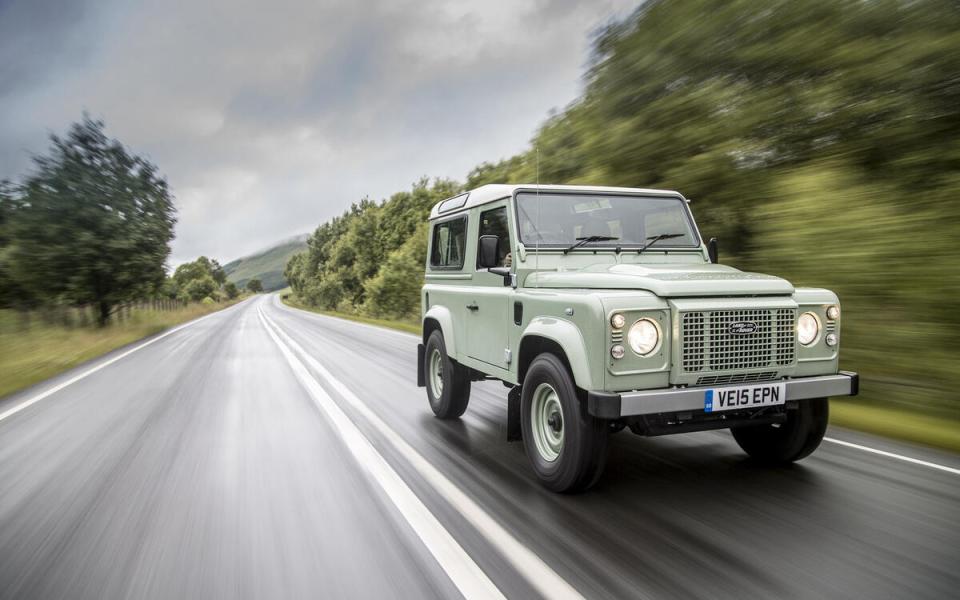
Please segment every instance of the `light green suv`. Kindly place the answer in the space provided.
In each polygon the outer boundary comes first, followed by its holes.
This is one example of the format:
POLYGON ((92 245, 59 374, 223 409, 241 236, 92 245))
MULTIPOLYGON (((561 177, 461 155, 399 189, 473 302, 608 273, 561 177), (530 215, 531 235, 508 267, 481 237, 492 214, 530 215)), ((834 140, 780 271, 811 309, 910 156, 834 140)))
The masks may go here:
POLYGON ((648 436, 727 428, 744 451, 759 461, 782 464, 808 456, 821 442, 828 420, 828 397, 857 394, 858 375, 837 370, 841 319, 837 295, 825 289, 798 288, 775 276, 744 272, 717 263, 717 241, 702 242, 685 197, 674 191, 578 186, 488 185, 439 203, 433 208, 422 302, 423 343, 419 347, 418 383, 426 388, 431 408, 439 419, 459 418, 466 410, 472 381, 498 379, 508 387, 506 438, 522 440, 536 475, 545 486, 556 491, 583 490, 596 483, 604 467, 608 436, 627 427, 635 433, 648 436))

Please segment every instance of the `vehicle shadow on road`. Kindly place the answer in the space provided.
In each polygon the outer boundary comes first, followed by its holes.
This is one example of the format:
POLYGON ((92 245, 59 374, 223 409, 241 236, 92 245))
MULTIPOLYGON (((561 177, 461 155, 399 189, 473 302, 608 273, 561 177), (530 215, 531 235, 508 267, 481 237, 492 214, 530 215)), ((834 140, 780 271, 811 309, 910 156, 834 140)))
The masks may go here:
MULTIPOLYGON (((756 593, 775 596, 786 592, 757 557, 775 551, 781 542, 758 534, 765 531, 794 532, 786 537, 797 551, 816 553, 824 530, 840 531, 849 525, 849 515, 836 507, 843 502, 822 472, 801 463, 785 467, 766 467, 744 456, 725 432, 688 434, 659 438, 643 438, 625 431, 611 436, 607 471, 595 487, 586 493, 567 495, 552 493, 538 484, 529 468, 522 444, 505 441, 505 418, 480 431, 462 422, 438 420, 425 413, 418 424, 462 471, 450 474, 467 489, 480 495, 481 503, 492 508, 514 528, 542 541, 573 549, 576 556, 590 555, 593 565, 618 565, 651 585, 664 570, 678 570, 673 581, 681 582, 691 566, 718 582, 751 581, 756 593), (808 521, 811 514, 817 515, 815 524, 808 521)), ((686 594, 691 591, 682 587, 671 588, 670 593, 686 594)))

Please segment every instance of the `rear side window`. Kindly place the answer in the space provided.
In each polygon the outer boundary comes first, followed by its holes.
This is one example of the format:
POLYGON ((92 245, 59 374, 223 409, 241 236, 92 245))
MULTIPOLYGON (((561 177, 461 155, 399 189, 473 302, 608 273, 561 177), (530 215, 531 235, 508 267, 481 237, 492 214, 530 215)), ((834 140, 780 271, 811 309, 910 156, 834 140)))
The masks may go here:
POLYGON ((435 224, 433 229, 430 262, 431 266, 436 268, 457 269, 462 269, 464 262, 464 254, 466 238, 466 216, 435 224))

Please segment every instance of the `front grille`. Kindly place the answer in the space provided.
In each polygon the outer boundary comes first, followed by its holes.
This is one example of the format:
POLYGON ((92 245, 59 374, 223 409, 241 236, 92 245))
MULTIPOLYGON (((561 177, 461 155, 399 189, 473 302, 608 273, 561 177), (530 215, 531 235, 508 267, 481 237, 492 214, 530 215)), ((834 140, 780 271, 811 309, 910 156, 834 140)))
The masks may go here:
POLYGON ((742 309, 733 310, 685 312, 681 314, 681 367, 684 372, 721 372, 791 365, 795 359, 795 325, 796 311, 792 309, 742 309), (731 333, 731 325, 736 323, 752 323, 755 331, 748 333, 731 333))
POLYGON ((768 371, 764 372, 744 373, 721 375, 714 375, 702 376, 697 379, 696 385, 713 385, 754 382, 771 381, 776 379, 777 371, 768 371))

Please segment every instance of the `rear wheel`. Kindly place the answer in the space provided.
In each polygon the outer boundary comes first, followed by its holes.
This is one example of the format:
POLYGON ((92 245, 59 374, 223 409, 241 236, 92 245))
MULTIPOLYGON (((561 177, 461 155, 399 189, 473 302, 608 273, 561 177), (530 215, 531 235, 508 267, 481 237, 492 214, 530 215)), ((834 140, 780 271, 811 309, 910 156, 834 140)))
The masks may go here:
POLYGON ((469 400, 470 386, 469 370, 451 360, 447 354, 441 331, 435 330, 429 336, 424 354, 424 377, 429 403, 435 415, 442 419, 452 419, 460 417, 465 411, 469 400))
POLYGON ((545 487, 557 492, 573 492, 587 489, 596 483, 602 473, 607 453, 608 422, 594 418, 583 410, 572 378, 563 362, 553 354, 545 353, 537 357, 530 366, 523 383, 521 401, 521 422, 525 451, 538 478, 545 487))
POLYGON ((731 433, 741 448, 754 459, 769 464, 785 464, 800 460, 811 454, 820 444, 826 432, 829 414, 829 405, 827 397, 800 401, 797 409, 787 411, 787 422, 775 425, 752 426, 732 428, 731 433))

